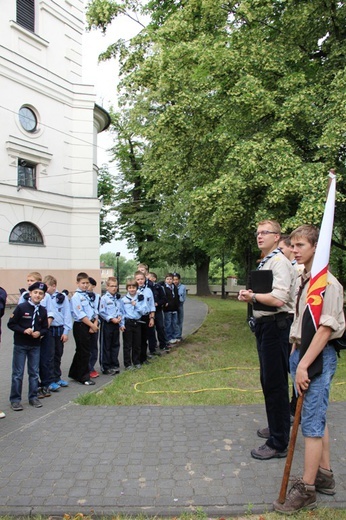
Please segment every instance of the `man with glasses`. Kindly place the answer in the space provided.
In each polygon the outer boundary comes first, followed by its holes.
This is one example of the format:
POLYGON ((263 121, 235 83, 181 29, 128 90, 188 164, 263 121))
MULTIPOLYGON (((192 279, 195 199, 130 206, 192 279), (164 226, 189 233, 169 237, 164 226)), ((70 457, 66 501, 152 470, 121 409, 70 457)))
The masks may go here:
POLYGON ((256 274, 259 279, 263 278, 270 287, 265 291, 255 292, 251 289, 239 291, 239 300, 244 301, 253 305, 253 315, 255 319, 255 331, 260 367, 260 378, 265 401, 268 427, 258 430, 256 435, 266 440, 265 444, 251 451, 252 457, 261 460, 286 457, 290 428, 290 417, 288 383, 289 335, 291 321, 289 315, 293 310, 294 292, 297 272, 292 266, 290 262, 282 253, 278 246, 281 234, 281 228, 278 222, 271 220, 265 220, 259 223, 255 234, 258 247, 262 252, 262 257, 256 271, 263 271, 263 275, 256 274))

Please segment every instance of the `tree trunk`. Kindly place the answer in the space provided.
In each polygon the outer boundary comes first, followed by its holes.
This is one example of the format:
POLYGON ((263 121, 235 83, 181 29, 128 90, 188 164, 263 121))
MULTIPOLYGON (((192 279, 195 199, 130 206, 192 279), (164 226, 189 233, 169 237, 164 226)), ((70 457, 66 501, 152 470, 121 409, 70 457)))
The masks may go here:
POLYGON ((207 255, 203 259, 199 259, 199 263, 196 263, 197 279, 197 296, 206 296, 210 295, 210 292, 208 280, 209 270, 210 259, 207 255))

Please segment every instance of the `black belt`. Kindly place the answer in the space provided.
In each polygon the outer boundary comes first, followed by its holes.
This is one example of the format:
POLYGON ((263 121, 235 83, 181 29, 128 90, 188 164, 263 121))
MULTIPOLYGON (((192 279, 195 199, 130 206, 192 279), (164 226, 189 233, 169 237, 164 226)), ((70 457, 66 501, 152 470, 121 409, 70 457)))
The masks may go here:
POLYGON ((135 324, 139 323, 139 321, 135 319, 125 318, 125 324, 128 323, 135 324))
POLYGON ((281 321, 290 317, 288 312, 282 312, 280 313, 272 314, 267 316, 263 316, 258 318, 256 318, 256 324, 258 324, 276 321, 281 321))

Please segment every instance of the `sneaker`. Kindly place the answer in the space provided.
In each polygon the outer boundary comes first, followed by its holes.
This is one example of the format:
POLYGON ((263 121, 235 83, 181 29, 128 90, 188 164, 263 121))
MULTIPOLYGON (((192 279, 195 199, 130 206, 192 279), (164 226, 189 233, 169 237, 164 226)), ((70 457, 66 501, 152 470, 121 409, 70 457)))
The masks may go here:
POLYGON ((89 386, 95 385, 95 382, 92 380, 89 380, 85 381, 80 381, 80 384, 84 385, 89 386))
POLYGON ((114 376, 116 373, 114 369, 106 369, 108 370, 104 370, 103 373, 105 375, 110 375, 114 376))
POLYGON ((315 486, 306 484, 302 479, 296 479, 293 485, 290 489, 283 504, 279 503, 277 499, 273 504, 273 506, 275 511, 289 515, 294 513, 303 509, 313 509, 317 506, 316 499, 316 495, 315 486))
POLYGON ((99 373, 95 370, 94 370, 90 372, 90 376, 91 378, 95 378, 99 377, 99 373))
POLYGON ((316 478, 315 483, 315 488, 317 492, 328 495, 333 495, 336 493, 336 489, 335 482, 332 470, 327 470, 323 468, 319 467, 316 478))
POLYGON ((175 339, 171 339, 170 341, 169 339, 169 344, 173 344, 177 343, 177 340, 175 339))
POLYGON ((42 391, 44 395, 44 397, 50 397, 51 395, 51 393, 49 387, 44 387, 43 386, 42 391))
POLYGON ((69 385, 67 381, 61 379, 56 383, 61 387, 68 387, 69 385))
POLYGON ((257 433, 258 437, 266 439, 269 439, 270 435, 270 432, 269 427, 268 427, 261 429, 257 430, 257 433))
POLYGON ((120 374, 120 371, 119 367, 115 367, 111 369, 114 371, 115 375, 120 374))
POLYGON ((51 394, 48 388, 46 387, 39 387, 38 389, 37 396, 39 399, 43 399, 43 398, 51 396, 51 394))
POLYGON ((152 353, 148 354, 147 355, 147 359, 150 359, 148 360, 153 359, 153 357, 152 353))
POLYGON ((11 402, 11 407, 13 411, 22 411, 24 409, 21 403, 22 402, 11 402))
POLYGON ((142 367, 142 365, 140 364, 136 364, 135 367, 135 369, 141 369, 142 367))
POLYGON ((287 449, 283 450, 284 451, 279 451, 274 448, 272 448, 266 444, 264 444, 258 448, 251 451, 251 456, 256 459, 263 460, 268 460, 274 458, 282 458, 287 457, 287 449))
POLYGON ((54 382, 50 384, 48 388, 49 388, 50 391, 54 392, 58 392, 60 388, 59 384, 54 382))
POLYGON ((0 419, 3 418, 7 417, 6 416, 6 414, 4 412, 0 411, 0 419))
POLYGON ((167 346, 163 347, 160 347, 160 349, 162 352, 166 352, 166 353, 170 352, 170 348, 167 346))
POLYGON ((34 407, 37 408, 43 407, 42 406, 42 404, 38 398, 33 398, 35 399, 29 400, 29 404, 34 407))
POLYGON ((160 351, 156 350, 152 352, 152 356, 160 356, 162 355, 160 351))
POLYGON ((126 371, 131 371, 135 369, 135 367, 131 365, 126 367, 125 368, 126 371))

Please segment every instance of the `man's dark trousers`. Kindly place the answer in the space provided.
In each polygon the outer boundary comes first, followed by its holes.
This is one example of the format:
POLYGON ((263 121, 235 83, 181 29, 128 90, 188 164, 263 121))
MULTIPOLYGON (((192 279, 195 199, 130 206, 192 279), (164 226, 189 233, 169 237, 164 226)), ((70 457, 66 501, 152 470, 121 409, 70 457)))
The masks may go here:
POLYGON ((289 318, 285 318, 278 321, 271 321, 263 323, 256 323, 255 332, 260 365, 260 378, 265 401, 268 424, 270 431, 270 437, 267 441, 267 445, 277 450, 282 451, 286 449, 289 441, 290 425, 289 395, 288 390, 288 361, 290 345, 289 340, 290 322, 289 318))

